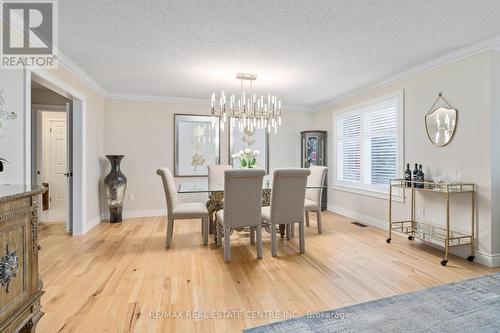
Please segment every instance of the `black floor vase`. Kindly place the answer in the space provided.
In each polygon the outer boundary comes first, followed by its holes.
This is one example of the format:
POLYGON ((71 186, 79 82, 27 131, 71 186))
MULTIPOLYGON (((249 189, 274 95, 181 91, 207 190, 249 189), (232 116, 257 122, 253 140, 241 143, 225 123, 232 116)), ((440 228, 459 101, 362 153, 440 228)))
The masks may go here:
POLYGON ((109 173, 104 180, 105 187, 108 200, 108 204, 110 213, 110 223, 122 222, 122 217, 123 204, 127 183, 127 179, 125 175, 121 172, 120 164, 122 159, 123 159, 124 155, 106 155, 111 164, 111 169, 109 173))

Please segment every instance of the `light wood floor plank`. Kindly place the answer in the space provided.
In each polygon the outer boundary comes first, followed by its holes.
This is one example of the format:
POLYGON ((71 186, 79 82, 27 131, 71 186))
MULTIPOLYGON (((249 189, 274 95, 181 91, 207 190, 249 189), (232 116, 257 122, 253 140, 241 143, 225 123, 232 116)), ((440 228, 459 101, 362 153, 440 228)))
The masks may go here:
POLYGON ((218 319, 186 319, 186 311, 286 311, 290 314, 302 315, 310 311, 328 310, 347 305, 418 290, 498 271, 457 258, 452 257, 447 267, 440 266, 441 252, 401 236, 394 236, 391 244, 385 243, 386 233, 382 230, 370 227, 362 228, 352 225, 349 219, 326 211, 323 215, 323 235, 317 234, 315 220, 311 217, 311 227, 306 229, 306 255, 298 254, 298 237, 292 241, 279 240, 278 257, 271 258, 269 234, 264 233, 264 259, 256 260, 256 247, 250 244, 248 234, 236 232, 232 239, 232 263, 224 264, 222 248, 217 248, 211 240, 209 247, 203 247, 199 220, 175 222, 173 242, 170 251, 165 248, 166 221, 164 217, 128 219, 119 224, 102 223, 83 237, 71 237, 65 234, 63 223, 40 225, 40 271, 46 293, 42 298, 44 315, 38 326, 38 332, 231 332, 281 319, 269 315, 264 318, 251 317, 218 319), (167 318, 168 311, 179 311, 185 318, 167 318), (161 312, 161 318, 150 317, 157 311, 161 312))

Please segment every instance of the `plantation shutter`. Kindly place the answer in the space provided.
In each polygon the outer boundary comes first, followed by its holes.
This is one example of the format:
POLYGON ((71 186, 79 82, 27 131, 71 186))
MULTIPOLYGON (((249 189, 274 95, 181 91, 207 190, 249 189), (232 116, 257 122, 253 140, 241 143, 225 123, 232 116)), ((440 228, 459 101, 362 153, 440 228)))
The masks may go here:
POLYGON ((400 101, 399 97, 392 97, 364 107, 336 115, 335 120, 336 176, 336 180, 350 184, 356 187, 372 189, 383 185, 387 186, 390 180, 399 176, 400 150, 399 125, 400 101))
POLYGON ((365 113, 365 141, 364 159, 366 166, 365 182, 369 184, 379 185, 380 184, 388 185, 389 180, 398 176, 397 160, 398 150, 398 140, 397 117, 398 99, 394 98, 374 105, 365 113))
POLYGON ((359 114, 351 114, 338 118, 336 123, 337 143, 337 176, 338 180, 357 182, 361 181, 361 118, 359 114))

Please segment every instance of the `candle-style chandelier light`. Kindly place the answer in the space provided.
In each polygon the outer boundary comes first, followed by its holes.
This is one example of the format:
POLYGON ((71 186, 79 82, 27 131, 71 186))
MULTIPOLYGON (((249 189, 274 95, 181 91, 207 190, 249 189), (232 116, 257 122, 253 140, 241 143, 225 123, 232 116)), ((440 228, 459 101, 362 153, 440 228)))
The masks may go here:
POLYGON ((270 133, 272 129, 276 135, 278 126, 281 126, 282 108, 282 103, 275 95, 257 96, 253 91, 253 81, 257 79, 257 74, 243 73, 237 73, 235 78, 241 81, 241 90, 239 96, 234 94, 227 96, 223 90, 218 97, 215 92, 211 94, 211 104, 212 126, 216 125, 215 116, 221 116, 220 127, 223 132, 227 125, 236 128, 243 132, 246 128, 252 131, 256 129, 266 129, 270 133), (249 91, 244 91, 244 81, 249 81, 249 91))

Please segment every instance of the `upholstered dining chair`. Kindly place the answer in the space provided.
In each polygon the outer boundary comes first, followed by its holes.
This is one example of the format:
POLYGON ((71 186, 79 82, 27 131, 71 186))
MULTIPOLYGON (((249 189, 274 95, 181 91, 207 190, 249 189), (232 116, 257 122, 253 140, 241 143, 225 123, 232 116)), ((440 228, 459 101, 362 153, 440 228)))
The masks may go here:
POLYGON ((273 181, 270 206, 262 208, 262 218, 270 224, 272 243, 272 256, 277 256, 276 225, 285 224, 286 226, 287 239, 290 239, 292 224, 299 223, 299 245, 300 253, 305 253, 304 208, 307 179, 311 172, 309 169, 278 169, 273 172, 273 181))
MULTIPOLYGON (((219 165, 213 164, 215 165, 208 165, 208 181, 209 189, 223 189, 224 185, 224 171, 233 169, 231 165, 219 165)), ((210 215, 210 223, 209 230, 215 231, 216 226, 214 222, 215 220, 215 212, 210 215)), ((217 200, 217 206, 216 211, 224 208, 223 207, 224 198, 223 197, 219 200, 217 200)), ((218 196, 221 194, 219 193, 216 195, 218 196)), ((209 196, 213 194, 209 194, 209 196)))
POLYGON ((201 219, 202 223, 202 228, 203 244, 208 246, 208 212, 205 204, 201 202, 187 203, 177 203, 177 193, 174 179, 169 169, 165 168, 159 168, 157 173, 162 179, 167 205, 167 224, 166 247, 170 248, 174 225, 174 220, 193 219, 201 219))
POLYGON ((224 185, 224 172, 227 170, 231 170, 233 166, 229 165, 209 165, 208 168, 208 178, 209 188, 213 188, 213 186, 219 186, 222 188, 224 185))
MULTIPOLYGON (((305 209, 306 227, 309 227, 309 212, 316 212, 317 221, 317 225, 318 233, 321 234, 322 232, 321 204, 321 200, 323 188, 309 188, 306 190, 305 209)), ((311 173, 307 180, 307 186, 323 186, 327 173, 328 168, 324 166, 311 166, 310 169, 311 173)))
POLYGON ((224 209, 216 212, 217 230, 217 245, 221 247, 222 227, 224 231, 224 261, 227 262, 231 261, 230 241, 230 232, 231 228, 240 227, 250 227, 250 231, 251 243, 254 243, 255 233, 257 237, 257 258, 262 259, 262 219, 261 215, 262 185, 265 171, 256 169, 225 170, 224 191, 225 200, 224 209))

